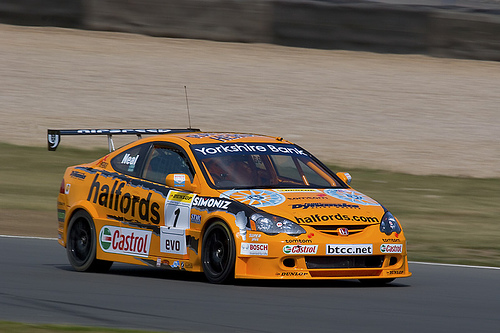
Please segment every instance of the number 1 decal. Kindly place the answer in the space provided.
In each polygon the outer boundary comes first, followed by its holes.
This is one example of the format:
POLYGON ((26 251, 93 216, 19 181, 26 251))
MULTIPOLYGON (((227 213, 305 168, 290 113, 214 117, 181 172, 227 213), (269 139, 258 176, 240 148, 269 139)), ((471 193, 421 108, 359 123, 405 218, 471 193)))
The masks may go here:
POLYGON ((165 226, 167 227, 181 229, 188 229, 190 226, 190 220, 192 201, 196 195, 194 194, 182 192, 171 190, 165 203, 164 213, 165 219, 165 226))
POLYGON ((180 212, 180 208, 177 208, 174 212, 175 218, 174 222, 173 227, 176 228, 179 217, 180 212))

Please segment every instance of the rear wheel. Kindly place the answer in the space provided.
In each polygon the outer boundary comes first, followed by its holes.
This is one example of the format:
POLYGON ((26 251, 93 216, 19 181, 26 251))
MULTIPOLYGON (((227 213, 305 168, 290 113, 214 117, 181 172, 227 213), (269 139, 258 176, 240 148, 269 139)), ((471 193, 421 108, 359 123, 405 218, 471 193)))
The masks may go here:
POLYGON ((234 278, 234 270, 236 253, 235 248, 234 239, 231 231, 227 225, 220 221, 217 221, 209 226, 204 235, 202 245, 202 262, 204 274, 210 283, 226 283, 230 281, 234 278))
POLYGON ((82 210, 75 213, 70 220, 68 228, 66 249, 68 258, 71 265, 78 271, 82 271, 105 272, 110 268, 113 262, 96 259, 96 254, 97 238, 94 223, 92 217, 85 211, 82 210))

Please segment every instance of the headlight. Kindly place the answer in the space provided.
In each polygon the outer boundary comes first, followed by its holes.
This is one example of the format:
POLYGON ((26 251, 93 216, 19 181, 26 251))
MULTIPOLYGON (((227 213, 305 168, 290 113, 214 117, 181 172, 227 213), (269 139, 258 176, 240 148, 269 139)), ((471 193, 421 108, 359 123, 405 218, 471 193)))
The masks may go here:
POLYGON ((384 214, 384 215, 380 224, 380 231, 388 235, 392 234, 394 232, 399 233, 401 232, 401 228, 398 222, 394 216, 388 211, 384 214))
POLYGON ((281 233, 285 233, 292 236, 302 234, 307 232, 300 226, 296 223, 283 218, 271 215, 253 214, 251 218, 255 225, 256 231, 260 231, 270 235, 275 235, 281 233))

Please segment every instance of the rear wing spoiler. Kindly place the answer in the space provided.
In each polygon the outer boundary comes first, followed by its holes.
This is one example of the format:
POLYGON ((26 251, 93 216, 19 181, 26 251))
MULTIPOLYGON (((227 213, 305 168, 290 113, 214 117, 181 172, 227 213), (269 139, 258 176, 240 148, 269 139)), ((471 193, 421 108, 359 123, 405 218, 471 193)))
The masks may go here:
POLYGON ((137 135, 139 140, 144 135, 155 135, 173 133, 200 132, 200 129, 193 129, 189 128, 187 129, 77 129, 47 129, 48 151, 55 151, 60 143, 62 135, 106 135, 108 138, 108 147, 110 152, 115 150, 112 135, 137 135))

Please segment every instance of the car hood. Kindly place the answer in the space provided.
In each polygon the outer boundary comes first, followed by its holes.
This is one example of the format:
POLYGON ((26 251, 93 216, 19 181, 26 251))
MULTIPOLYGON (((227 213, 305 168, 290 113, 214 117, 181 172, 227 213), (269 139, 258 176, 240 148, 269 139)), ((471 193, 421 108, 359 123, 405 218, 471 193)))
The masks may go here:
POLYGON ((250 189, 221 191, 220 197, 229 198, 269 213, 283 217, 300 224, 328 225, 349 224, 371 224, 381 221, 385 210, 379 203, 367 196, 355 190, 349 188, 347 189, 250 189))

